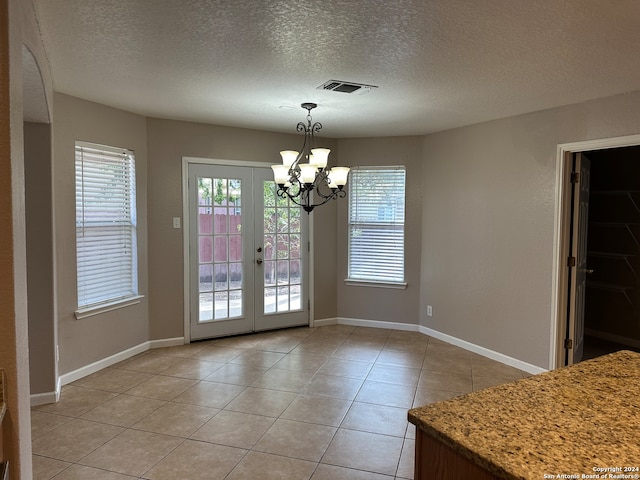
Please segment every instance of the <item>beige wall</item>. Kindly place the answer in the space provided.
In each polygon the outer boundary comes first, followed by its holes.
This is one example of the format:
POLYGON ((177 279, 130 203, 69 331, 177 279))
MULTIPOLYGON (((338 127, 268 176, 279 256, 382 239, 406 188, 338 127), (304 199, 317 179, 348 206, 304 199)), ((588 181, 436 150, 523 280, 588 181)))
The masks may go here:
MULTIPOLYGON (((549 367, 555 198, 556 144, 636 133, 640 128, 637 109, 640 105, 639 93, 510 118, 426 136, 328 140, 334 164, 375 165, 404 164, 407 168, 407 290, 346 286, 346 201, 336 201, 313 212, 315 319, 346 318, 418 324, 543 368, 549 367), (426 317, 426 304, 433 305, 433 318, 426 317)), ((144 150, 132 144, 146 137, 148 152, 148 175, 138 168, 139 181, 149 185, 139 189, 139 201, 148 200, 149 325, 116 315, 116 323, 76 321, 71 317, 75 304, 75 269, 73 245, 58 249, 60 337, 77 361, 61 364, 61 374, 143 341, 179 337, 184 335, 182 229, 172 229, 172 217, 182 216, 182 160, 183 156, 271 163, 277 161, 277 150, 300 143, 300 136, 143 117, 61 95, 56 95, 55 153, 56 241, 68 244, 68 230, 73 228, 72 147, 74 138, 144 150), (129 336, 116 339, 113 333, 126 326, 129 336)))
POLYGON ((57 366, 55 356, 55 346, 57 342, 57 324, 54 311, 54 285, 52 203, 51 124, 24 122, 25 201, 26 213, 27 267, 30 383, 31 395, 50 393, 56 391, 57 375, 57 366))
MULTIPOLYGON (((634 94, 482 124, 427 136, 336 140, 333 162, 348 165, 406 164, 407 168, 407 290, 345 286, 347 250, 346 237, 347 202, 339 201, 315 211, 315 319, 346 318, 419 324, 543 368, 548 368, 551 331, 551 296, 556 160, 556 144, 636 133, 639 127, 633 106, 638 100, 634 94), (434 307, 434 317, 426 318, 427 303, 434 307)), ((296 145, 296 136, 149 118, 148 123, 150 169, 149 182, 150 253, 151 339, 182 336, 182 231, 171 229, 171 217, 181 215, 181 156, 273 162, 274 152, 286 145, 296 145)))
POLYGON ((350 286, 345 284, 348 267, 348 203, 346 199, 339 204, 337 242, 338 240, 338 267, 336 280, 338 292, 338 317, 360 320, 373 320, 417 325, 419 317, 418 312, 420 289, 420 260, 422 244, 421 240, 422 204, 421 179, 422 161, 421 155, 423 137, 399 137, 344 139, 338 140, 338 153, 342 163, 349 166, 377 166, 404 165, 406 168, 405 269, 407 289, 397 289, 362 286, 350 286))
MULTIPOLYGON (((183 230, 172 228, 172 217, 182 217, 182 157, 195 157, 224 160, 265 162, 265 167, 279 162, 279 151, 286 148, 299 148, 303 137, 298 134, 283 134, 187 122, 151 118, 147 120, 149 153, 149 172, 148 181, 149 203, 149 270, 151 339, 182 337, 184 333, 183 296, 183 230)), ((325 258, 335 258, 335 206, 325 206, 313 213, 316 230, 314 245, 316 273, 315 277, 316 315, 335 317, 335 269, 325 258)), ((329 148, 334 148, 335 142, 327 139, 329 148)), ((329 163, 337 161, 332 153, 329 163)))
POLYGON ((56 114, 53 125, 54 150, 53 167, 56 257, 57 307, 58 311, 60 360, 59 369, 61 375, 65 374, 147 341, 149 334, 148 303, 149 299, 147 257, 147 148, 146 121, 144 117, 65 95, 56 93, 54 103, 56 114), (73 316, 77 306, 75 241, 75 141, 83 141, 131 149, 135 154, 136 163, 138 260, 139 292, 144 297, 141 303, 78 320, 73 316))
POLYGON ((557 144, 636 134, 640 131, 640 93, 634 93, 443 132, 425 137, 423 163, 423 208, 420 312, 424 312, 427 304, 433 305, 433 318, 420 317, 424 326, 544 368, 549 367, 551 333, 556 160, 557 144))

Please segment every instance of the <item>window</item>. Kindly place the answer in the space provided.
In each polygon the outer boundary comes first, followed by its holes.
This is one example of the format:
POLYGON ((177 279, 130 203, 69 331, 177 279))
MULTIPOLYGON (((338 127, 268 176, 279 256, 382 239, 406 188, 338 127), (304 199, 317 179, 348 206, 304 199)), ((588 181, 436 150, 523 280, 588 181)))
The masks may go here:
POLYGON ((405 167, 357 167, 351 169, 349 187, 349 230, 348 281, 371 282, 404 285, 404 230, 405 208, 405 167))
POLYGON ((135 167, 133 152, 123 149, 78 142, 75 148, 76 210, 76 240, 78 311, 75 316, 81 316, 83 311, 91 311, 138 298, 137 271, 136 210, 135 167))

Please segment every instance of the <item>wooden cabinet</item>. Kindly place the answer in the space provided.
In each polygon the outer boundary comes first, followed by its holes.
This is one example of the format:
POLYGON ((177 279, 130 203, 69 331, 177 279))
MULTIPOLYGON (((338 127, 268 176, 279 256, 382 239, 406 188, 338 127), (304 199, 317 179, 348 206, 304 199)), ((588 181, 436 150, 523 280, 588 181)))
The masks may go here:
POLYGON ((4 470, 3 472, 4 460, 5 460, 3 450, 3 431, 4 433, 3 423, 6 407, 4 400, 5 396, 4 387, 5 386, 4 371, 0 369, 0 480, 4 480, 4 470))
POLYGON ((499 478, 489 472, 423 431, 418 427, 416 431, 415 464, 414 480, 497 480, 499 478))

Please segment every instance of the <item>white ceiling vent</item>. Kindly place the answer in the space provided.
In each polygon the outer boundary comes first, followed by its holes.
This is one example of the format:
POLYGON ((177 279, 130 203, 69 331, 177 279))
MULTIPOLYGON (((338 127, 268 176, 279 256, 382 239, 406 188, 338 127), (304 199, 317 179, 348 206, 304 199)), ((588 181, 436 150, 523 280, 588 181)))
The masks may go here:
POLYGON ((351 94, 363 94, 368 93, 371 89, 378 88, 377 86, 336 80, 330 80, 317 87, 317 89, 334 91, 346 93, 351 94))

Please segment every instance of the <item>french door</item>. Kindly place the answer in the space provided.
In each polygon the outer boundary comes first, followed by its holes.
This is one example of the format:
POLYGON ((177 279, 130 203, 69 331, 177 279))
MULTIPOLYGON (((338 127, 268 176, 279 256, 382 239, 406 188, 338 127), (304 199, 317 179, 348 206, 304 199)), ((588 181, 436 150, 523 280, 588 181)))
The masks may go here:
POLYGON ((309 324, 308 295, 308 216, 299 206, 277 196, 271 170, 266 168, 202 164, 193 163, 188 165, 189 238, 189 320, 191 340, 309 324))

